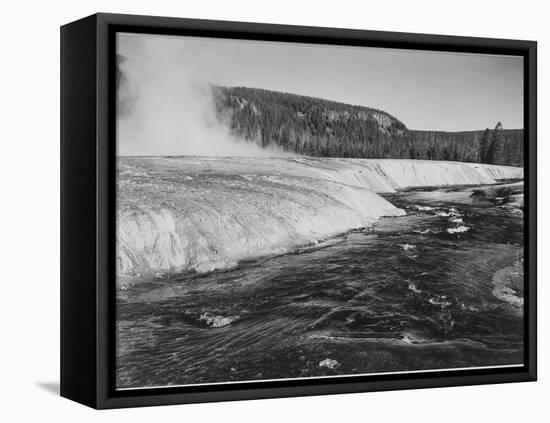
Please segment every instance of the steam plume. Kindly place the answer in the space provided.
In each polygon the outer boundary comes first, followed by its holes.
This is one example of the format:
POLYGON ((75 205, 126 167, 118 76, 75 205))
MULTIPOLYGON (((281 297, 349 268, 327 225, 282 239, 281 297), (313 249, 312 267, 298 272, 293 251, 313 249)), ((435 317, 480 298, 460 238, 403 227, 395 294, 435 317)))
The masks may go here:
POLYGON ((192 75, 185 66, 186 60, 193 59, 185 56, 185 39, 181 37, 147 35, 119 34, 117 41, 118 64, 117 117, 117 131, 118 155, 185 155, 230 156, 273 156, 275 152, 265 150, 255 143, 237 139, 223 123, 216 116, 211 86, 196 75, 192 75))

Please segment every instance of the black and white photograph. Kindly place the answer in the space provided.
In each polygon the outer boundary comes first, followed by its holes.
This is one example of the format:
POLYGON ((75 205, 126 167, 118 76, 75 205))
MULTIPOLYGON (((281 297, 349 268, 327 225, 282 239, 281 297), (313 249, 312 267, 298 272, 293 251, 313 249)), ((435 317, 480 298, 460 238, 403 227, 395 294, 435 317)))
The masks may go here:
POLYGON ((221 0, 94 0, 43 2, 32 0, 4 4, 2 31, 2 253, 3 260, 1 422, 149 423, 184 422, 217 423, 341 423, 360 421, 391 423, 536 423, 547 413, 550 369, 544 362, 550 347, 550 225, 545 217, 550 209, 550 123, 550 29, 544 3, 536 0, 516 2, 414 0, 373 1, 221 0))
POLYGON ((270 381, 523 367, 524 363, 524 60, 522 56, 155 34, 119 31, 116 35, 116 390, 270 381))

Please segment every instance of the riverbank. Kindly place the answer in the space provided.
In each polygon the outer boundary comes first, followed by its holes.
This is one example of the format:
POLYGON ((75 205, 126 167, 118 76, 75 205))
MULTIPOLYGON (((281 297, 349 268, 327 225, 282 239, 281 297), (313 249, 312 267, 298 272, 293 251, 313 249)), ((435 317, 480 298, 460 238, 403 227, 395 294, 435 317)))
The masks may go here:
POLYGON ((524 292, 524 280, 523 259, 519 260, 514 265, 505 267, 496 272, 493 277, 493 282, 494 288, 492 292, 495 297, 502 301, 506 302, 509 306, 508 308, 510 312, 519 317, 523 316, 524 292))
POLYGON ((117 210, 117 271, 119 283, 126 284, 143 276, 191 270, 203 272, 233 267, 242 260, 283 253, 356 228, 368 227, 384 216, 402 216, 405 212, 377 194, 409 187, 489 184, 508 179, 523 178, 523 168, 466 163, 433 161, 295 158, 130 157, 119 158, 117 210))

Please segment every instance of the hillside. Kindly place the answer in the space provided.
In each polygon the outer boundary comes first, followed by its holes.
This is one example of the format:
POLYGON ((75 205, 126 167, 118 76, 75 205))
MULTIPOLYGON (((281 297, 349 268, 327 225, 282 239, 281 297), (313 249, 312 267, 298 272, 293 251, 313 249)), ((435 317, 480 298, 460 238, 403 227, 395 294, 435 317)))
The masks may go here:
POLYGON ((300 154, 319 157, 379 158, 446 160, 522 166, 523 162, 523 130, 505 130, 499 122, 492 130, 457 132, 427 131, 410 130, 399 120, 386 112, 368 107, 351 105, 317 98, 253 88, 239 87, 212 87, 219 118, 228 122, 233 133, 241 137, 267 147, 276 147, 300 154))

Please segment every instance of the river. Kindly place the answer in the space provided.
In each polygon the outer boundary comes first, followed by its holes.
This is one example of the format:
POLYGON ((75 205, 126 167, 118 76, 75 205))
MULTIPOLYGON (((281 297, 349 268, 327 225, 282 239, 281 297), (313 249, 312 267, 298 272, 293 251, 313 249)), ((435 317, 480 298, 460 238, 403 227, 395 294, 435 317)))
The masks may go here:
POLYGON ((523 332, 522 287, 520 281, 511 288, 501 281, 522 280, 523 264, 523 219, 521 215, 473 193, 472 187, 447 188, 406 190, 383 195, 388 201, 407 212, 406 216, 382 218, 371 227, 355 230, 285 254, 241 262, 235 269, 203 273, 187 272, 160 277, 119 291, 117 302, 117 389, 235 381, 262 380, 523 364, 523 332))

